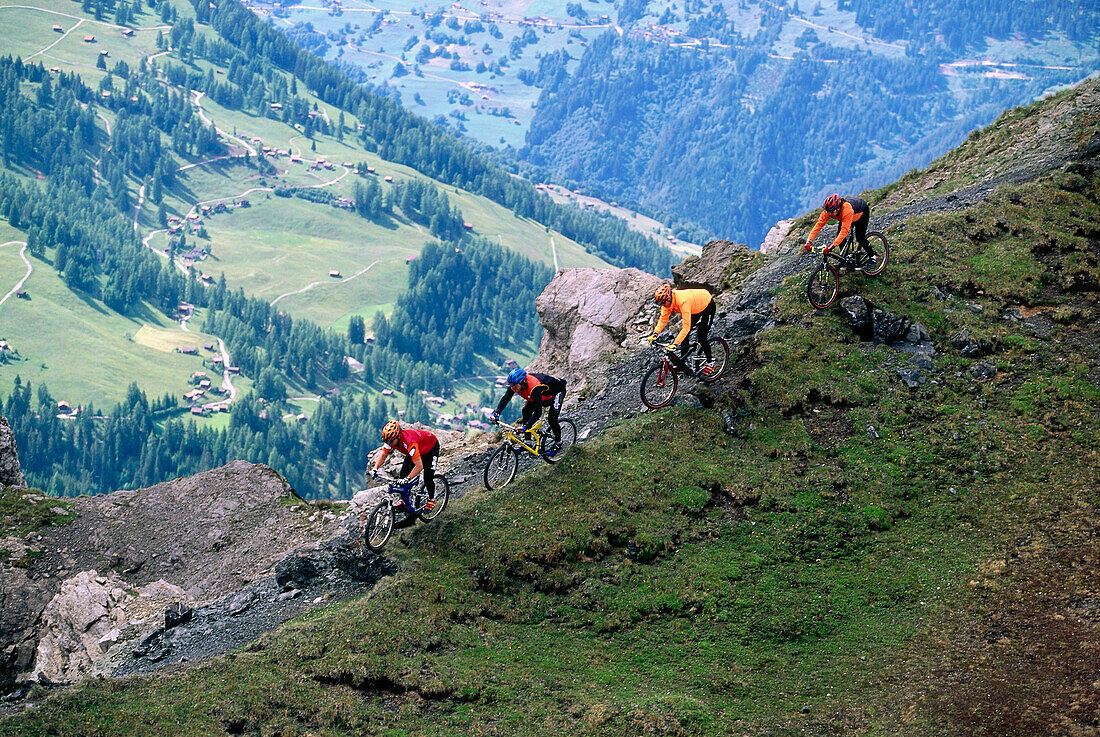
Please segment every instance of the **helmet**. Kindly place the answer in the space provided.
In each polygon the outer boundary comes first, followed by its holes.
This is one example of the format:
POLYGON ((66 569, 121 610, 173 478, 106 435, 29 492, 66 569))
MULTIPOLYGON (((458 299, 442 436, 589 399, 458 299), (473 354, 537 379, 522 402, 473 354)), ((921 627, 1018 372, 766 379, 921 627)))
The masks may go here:
POLYGON ((386 443, 391 443, 397 440, 400 434, 401 429, 399 423, 395 420, 390 420, 382 429, 382 438, 386 443))
POLYGON ((823 207, 827 211, 832 213, 840 210, 842 205, 842 198, 837 194, 831 194, 825 199, 823 207))
POLYGON ((672 297, 672 288, 670 283, 664 283, 655 291, 654 298, 656 302, 663 305, 671 303, 672 297))
POLYGON ((527 372, 521 368, 515 368, 507 375, 507 383, 511 386, 520 384, 526 380, 527 376, 527 372))

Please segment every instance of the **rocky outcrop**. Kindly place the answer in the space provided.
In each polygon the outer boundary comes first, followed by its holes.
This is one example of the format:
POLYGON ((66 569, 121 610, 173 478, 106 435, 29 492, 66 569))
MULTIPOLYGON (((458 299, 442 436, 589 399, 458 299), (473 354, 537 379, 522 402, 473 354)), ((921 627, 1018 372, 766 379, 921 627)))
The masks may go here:
MULTIPOLYGON (((21 538, 5 538, 2 547, 9 555, 0 570, 0 682, 21 675, 68 681, 92 672, 104 655, 115 653, 112 645, 136 638, 165 622, 165 606, 179 602, 187 608, 228 596, 274 575, 276 566, 290 554, 306 554, 340 534, 338 515, 317 509, 299 498, 279 474, 266 466, 237 461, 220 468, 142 489, 70 501, 75 518, 67 524, 43 527, 21 538)), ((327 594, 328 579, 317 581, 317 594, 327 594)), ((42 501, 25 496, 28 504, 42 501)), ((271 621, 281 621, 273 611, 271 621)))
POLYGON ((784 242, 793 227, 794 219, 786 219, 778 222, 772 227, 762 243, 759 250, 763 254, 774 254, 791 249, 791 243, 784 247, 784 242))
POLYGON ((589 373, 586 369, 601 360, 604 355, 648 334, 656 320, 656 310, 652 298, 653 293, 662 280, 652 275, 633 268, 623 269, 574 268, 561 270, 535 301, 545 331, 538 355, 529 370, 543 371, 565 378, 570 384, 570 394, 574 394, 586 385, 589 373))
POLYGON ((6 418, 0 415, 0 487, 25 487, 26 483, 21 470, 14 435, 6 418))
POLYGON ((181 588, 164 581, 158 581, 143 587, 134 595, 127 591, 128 584, 116 575, 101 576, 94 570, 82 572, 62 583, 61 589, 44 609, 34 667, 28 677, 35 679, 45 678, 54 682, 68 682, 77 680, 93 671, 99 661, 114 645, 134 638, 160 621, 165 606, 187 600, 187 596, 181 588))
POLYGON ((672 267, 676 286, 688 288, 706 288, 714 295, 736 288, 746 276, 758 269, 763 264, 763 255, 759 252, 750 251, 746 245, 726 240, 714 240, 704 245, 700 256, 690 256, 679 264, 672 267))

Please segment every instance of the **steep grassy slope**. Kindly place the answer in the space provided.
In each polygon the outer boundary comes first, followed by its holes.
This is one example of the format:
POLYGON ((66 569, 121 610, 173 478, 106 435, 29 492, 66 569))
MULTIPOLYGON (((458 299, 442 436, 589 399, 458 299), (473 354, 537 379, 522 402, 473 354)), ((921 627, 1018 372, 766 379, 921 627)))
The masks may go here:
POLYGON ((333 606, 265 637, 245 651, 181 673, 146 679, 90 682, 0 724, 0 734, 449 734, 1076 735, 1093 728, 1100 704, 1095 678, 1100 570, 1094 530, 1100 479, 1100 264, 1100 181, 1093 158, 1022 185, 1003 186, 988 200, 958 212, 915 216, 890 232, 895 260, 880 280, 845 277, 844 287, 927 326, 939 350, 918 389, 899 383, 896 369, 913 367, 906 352, 858 340, 840 312, 816 312, 804 302, 802 276, 783 284, 773 315, 777 323, 745 347, 713 397, 716 410, 677 408, 624 421, 553 467, 531 475, 501 494, 469 494, 437 523, 408 533, 389 547, 404 573, 359 601, 333 606), (982 355, 963 356, 951 340, 965 327, 982 355))

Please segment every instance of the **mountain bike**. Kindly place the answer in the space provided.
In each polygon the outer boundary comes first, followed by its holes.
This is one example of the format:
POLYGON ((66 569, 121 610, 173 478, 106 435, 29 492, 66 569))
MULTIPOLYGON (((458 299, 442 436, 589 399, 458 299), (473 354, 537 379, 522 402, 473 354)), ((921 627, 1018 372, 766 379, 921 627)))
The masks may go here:
POLYGON ((876 276, 884 270, 889 259, 889 244, 882 233, 873 231, 866 234, 869 245, 875 256, 868 258, 863 249, 856 240, 854 229, 851 229, 844 243, 838 248, 832 248, 827 255, 822 247, 820 261, 812 272, 807 283, 807 295, 811 304, 818 309, 825 309, 833 303, 839 294, 839 272, 843 270, 858 271, 867 276, 876 276))
POLYGON ((684 372, 708 384, 717 381, 724 373, 728 365, 729 353, 728 343, 722 338, 715 337, 707 341, 714 363, 713 371, 703 374, 706 358, 697 343, 693 344, 692 349, 684 360, 666 350, 669 343, 656 342, 652 345, 662 351, 661 359, 644 374, 640 389, 641 399, 646 406, 653 409, 664 407, 670 403, 677 389, 679 372, 684 372))
POLYGON ((384 497, 367 516, 366 512, 361 518, 366 520, 361 529, 364 543, 369 550, 378 551, 382 549, 391 536, 398 514, 403 514, 399 526, 408 526, 415 523, 417 519, 429 521, 437 517, 446 506, 449 496, 449 480, 441 474, 435 476, 435 495, 429 494, 423 483, 423 476, 410 482, 403 482, 397 479, 385 478, 388 482, 384 497))
POLYGON ((576 441, 577 432, 574 422, 569 419, 559 418, 561 434, 560 442, 555 449, 552 432, 541 417, 527 432, 520 432, 518 426, 499 421, 494 422, 504 432, 504 442, 489 458, 484 471, 483 478, 486 488, 490 490, 501 489, 513 480, 517 472, 519 463, 519 451, 522 450, 550 464, 555 463, 565 456, 568 450, 576 441))

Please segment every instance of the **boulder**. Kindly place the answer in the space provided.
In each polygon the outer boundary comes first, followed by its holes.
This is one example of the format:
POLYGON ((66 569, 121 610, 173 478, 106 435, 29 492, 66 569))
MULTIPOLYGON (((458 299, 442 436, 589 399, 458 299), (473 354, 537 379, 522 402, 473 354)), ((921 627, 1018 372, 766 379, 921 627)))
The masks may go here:
POLYGON ((30 677, 36 679, 43 676, 54 682, 67 682, 74 681, 89 673, 113 642, 111 634, 127 622, 121 606, 127 596, 117 579, 99 576, 95 570, 88 570, 64 581, 59 592, 54 596, 44 610, 42 620, 42 634, 38 644, 35 661, 30 677))
POLYGON ((689 256, 681 263, 672 267, 672 271, 677 288, 706 288, 713 294, 719 294, 740 284, 744 277, 756 270, 763 262, 763 255, 759 252, 752 252, 746 245, 724 240, 714 240, 704 245, 700 256, 689 256))
POLYGON ((839 309, 851 329, 863 339, 871 339, 871 305, 861 296, 857 295, 843 298, 839 304, 839 309))
POLYGON ((765 254, 772 253, 778 253, 782 250, 789 250, 789 248, 782 248, 784 241, 794 225, 794 219, 788 219, 780 221, 770 229, 760 247, 760 252, 765 254))
POLYGON ((568 393, 573 394, 585 386, 589 377, 588 369, 606 353, 631 342, 637 342, 651 331, 656 321, 657 309, 651 297, 662 279, 634 268, 619 269, 572 268, 561 270, 535 301, 541 323, 545 329, 538 356, 528 370, 550 373, 565 379, 569 385, 568 393))
POLYGON ((0 416, 0 487, 27 487, 21 470, 14 435, 5 417, 0 416))

